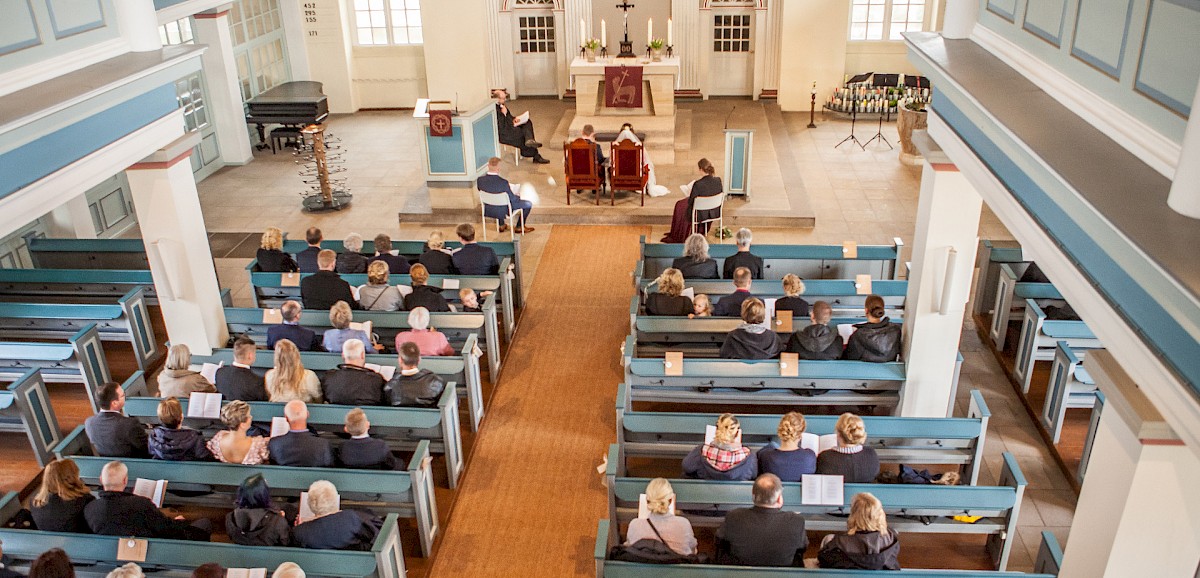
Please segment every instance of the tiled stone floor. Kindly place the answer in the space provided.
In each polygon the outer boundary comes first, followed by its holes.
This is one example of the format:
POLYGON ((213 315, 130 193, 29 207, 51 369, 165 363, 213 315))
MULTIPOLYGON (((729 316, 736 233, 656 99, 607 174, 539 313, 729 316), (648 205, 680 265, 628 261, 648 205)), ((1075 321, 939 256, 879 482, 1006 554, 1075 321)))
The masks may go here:
MULTIPOLYGON (((338 214, 310 215, 299 210, 300 193, 305 189, 290 154, 260 151, 249 165, 224 169, 198 185, 206 224, 210 232, 257 232, 270 225, 278 226, 295 238, 301 238, 307 226, 318 225, 330 239, 356 231, 369 238, 380 231, 404 239, 423 238, 436 227, 450 234, 454 223, 398 223, 397 212, 427 209, 430 202, 421 178, 415 122, 407 112, 370 112, 334 118, 329 130, 346 144, 346 178, 355 198, 354 206, 338 214)), ((839 243, 850 238, 864 244, 887 244, 896 236, 911 246, 919 193, 920 169, 899 164, 895 125, 884 124, 884 133, 897 149, 874 144, 865 151, 853 146, 833 147, 849 133, 849 121, 818 117, 816 129, 807 129, 808 113, 777 113, 783 122, 761 123, 759 141, 789 142, 794 166, 774 173, 798 176, 802 183, 789 183, 786 191, 765 192, 755 202, 771 198, 781 199, 801 191, 817 219, 812 229, 755 228, 755 240, 762 243, 839 243)), ((1031 570, 1043 530, 1052 530, 1064 545, 1077 499, 995 359, 978 337, 972 320, 965 321, 961 346, 965 358, 957 403, 959 415, 965 412, 969 390, 980 389, 992 412, 980 483, 996 483, 1002 451, 1013 452, 1029 482, 1009 569, 1031 570)), ((691 180, 695 160, 705 155, 718 157, 723 143, 720 123, 736 103, 735 119, 765 119, 771 104, 726 100, 680 104, 693 111, 692 150, 677 151, 676 164, 658 166, 660 182, 676 191, 659 201, 673 203, 678 198, 677 185, 691 180)), ((249 259, 218 259, 216 263, 221 285, 232 289, 237 306, 252 306, 245 269, 249 259)), ((537 219, 536 207, 531 223, 538 228, 522 240, 527 286, 532 282, 544 246, 553 226, 537 219)), ((515 107, 530 110, 538 127, 557 127, 569 104, 554 100, 524 99, 515 107)), ((513 180, 545 181, 557 164, 511 166, 509 154, 505 169, 513 180)), ((1012 237, 985 206, 979 237, 1005 240, 1012 237)), ((652 238, 656 240, 668 227, 667 222, 653 227, 652 238)), ((779 187, 780 179, 763 179, 758 187, 779 187)), ((875 126, 860 126, 860 136, 873 134, 875 126)), ((546 157, 555 159, 559 153, 547 149, 546 157)))

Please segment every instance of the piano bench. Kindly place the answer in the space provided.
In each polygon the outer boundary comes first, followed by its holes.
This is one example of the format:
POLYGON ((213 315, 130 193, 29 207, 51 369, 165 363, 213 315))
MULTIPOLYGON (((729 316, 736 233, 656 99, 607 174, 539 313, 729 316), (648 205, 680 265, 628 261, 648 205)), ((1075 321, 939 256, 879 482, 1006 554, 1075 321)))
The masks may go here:
POLYGON ((302 140, 301 129, 296 127, 280 127, 271 130, 269 138, 271 145, 272 153, 275 154, 277 149, 281 149, 289 143, 296 143, 298 148, 302 140))

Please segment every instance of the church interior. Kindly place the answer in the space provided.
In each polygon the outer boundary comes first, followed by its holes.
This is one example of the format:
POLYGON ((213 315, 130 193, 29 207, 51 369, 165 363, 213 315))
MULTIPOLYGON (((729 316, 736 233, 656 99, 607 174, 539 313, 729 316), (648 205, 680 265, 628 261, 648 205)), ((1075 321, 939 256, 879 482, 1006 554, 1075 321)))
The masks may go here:
POLYGON ((851 578, 902 567, 912 577, 1200 578, 1200 421, 1200 180, 1200 2, 1176 0, 0 0, 0 355, 0 576, 452 577, 501 576, 851 578), (145 496, 172 531, 100 530, 90 510, 113 494, 145 496), (263 507, 286 518, 284 543, 248 543, 237 523, 253 478, 271 488, 263 507), (350 546, 317 546, 312 529, 353 511, 369 533, 350 546), (145 439, 136 453, 113 453, 93 425, 120 415, 145 439), (46 497, 91 500, 74 532, 45 528, 46 497), (320 442, 333 457, 326 463, 286 462, 282 442, 296 435, 320 442), (374 401, 346 401, 329 383, 349 370, 370 373, 374 401), (253 372, 261 397, 232 396, 220 372, 253 372), (195 436, 203 457, 164 457, 155 444, 195 436), (400 402, 413 375, 434 377, 440 388, 416 402, 400 402), (366 438, 380 444, 389 466, 353 466, 366 438), (245 437, 263 459, 229 460, 225 440, 245 437), (892 333, 878 358, 856 352, 882 326, 892 333), (829 329, 833 356, 812 356, 806 338, 829 329), (729 354, 731 340, 760 338, 770 350, 729 354), (805 453, 814 460, 801 474, 770 461, 805 453), (827 464, 874 458, 868 477, 827 464), (316 392, 288 398, 285 373, 316 392), (352 298, 316 296, 322 278, 352 298), (53 548, 73 573, 46 570, 53 548), (686 300, 683 314, 658 310, 666 299, 686 300), (57 484, 65 462, 76 486, 57 484), (349 301, 351 322, 333 302, 349 301))

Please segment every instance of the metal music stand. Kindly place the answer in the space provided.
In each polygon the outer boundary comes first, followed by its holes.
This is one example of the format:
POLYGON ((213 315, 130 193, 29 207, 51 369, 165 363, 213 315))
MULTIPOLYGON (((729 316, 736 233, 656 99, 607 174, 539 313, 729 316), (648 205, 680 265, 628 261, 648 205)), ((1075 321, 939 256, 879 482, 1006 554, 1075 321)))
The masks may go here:
POLYGON ((851 100, 852 124, 850 135, 835 145, 835 149, 846 143, 848 141, 852 142, 864 150, 865 150, 865 145, 855 137, 855 128, 857 112, 856 100, 852 97, 851 100))
POLYGON ((862 146, 865 151, 865 146, 878 139, 889 147, 889 149, 895 149, 882 133, 882 124, 884 121, 884 115, 886 114, 890 123, 890 107, 886 107, 886 112, 880 114, 879 121, 879 127, 876 134, 872 137, 862 146))

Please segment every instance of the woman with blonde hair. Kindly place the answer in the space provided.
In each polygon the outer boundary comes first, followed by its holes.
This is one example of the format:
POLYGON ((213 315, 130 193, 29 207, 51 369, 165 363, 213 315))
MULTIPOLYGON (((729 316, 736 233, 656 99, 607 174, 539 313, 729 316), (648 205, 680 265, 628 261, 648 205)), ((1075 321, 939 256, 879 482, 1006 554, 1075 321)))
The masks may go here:
POLYGON ((719 279, 719 273, 717 262, 708 255, 709 245, 704 235, 692 234, 685 239, 683 256, 673 260, 672 268, 678 269, 685 278, 694 279, 719 279))
POLYGON ((84 516, 84 508, 95 499, 80 477, 80 472, 76 463, 70 459, 58 459, 47 464, 43 472, 41 485, 30 503, 30 511, 37 529, 47 531, 85 533, 92 533, 84 516))
POLYGON ((898 560, 900 547, 896 531, 888 527, 886 516, 880 501, 870 493, 862 492, 853 496, 850 514, 847 520, 847 534, 826 535, 818 554, 818 560, 820 568, 883 570, 901 570, 898 560))
POLYGON ((800 297, 805 291, 805 285, 802 279, 798 276, 794 274, 786 274, 782 280, 782 286, 785 297, 776 300, 775 307, 776 311, 786 310, 791 311, 793 315, 793 319, 798 319, 805 316, 808 316, 810 307, 807 301, 800 297))
POLYGON ((368 284, 359 287, 359 303, 363 309, 373 311, 398 311, 403 309, 403 296, 397 287, 389 285, 389 268, 386 262, 373 260, 367 268, 368 284))
POLYGON ((398 333, 395 342, 396 351, 399 351, 402 344, 410 342, 414 343, 419 347, 421 356, 440 356, 453 355, 454 351, 444 334, 429 327, 430 319, 429 311, 423 307, 416 307, 409 312, 408 319, 410 330, 398 333))
POLYGON ((720 415, 717 421, 715 433, 710 443, 705 443, 692 450, 682 462, 684 477, 714 480, 728 480, 743 481, 754 480, 758 473, 758 466, 755 454, 741 443, 740 423, 734 415, 726 413, 720 415))
POLYGON ((837 446, 822 452, 818 455, 816 463, 816 474, 842 475, 845 483, 873 483, 880 472, 880 462, 874 449, 864 445, 867 437, 864 423, 861 417, 850 413, 843 413, 836 422, 837 446))
POLYGON ((350 339, 357 339, 366 344, 373 343, 370 335, 365 330, 349 328, 353 318, 353 314, 349 304, 344 301, 338 301, 330 308, 329 317, 332 328, 323 333, 323 346, 326 351, 340 354, 345 342, 350 339))
POLYGON ((685 316, 693 313, 693 303, 691 299, 681 294, 684 288, 684 277, 678 269, 668 267, 656 281, 658 288, 657 292, 651 294, 646 297, 645 310, 648 315, 679 316, 685 316))
POLYGON ((784 342, 780 339, 777 333, 763 325, 766 318, 766 306, 759 298, 751 297, 744 300, 741 305, 741 316, 743 323, 727 334, 721 346, 719 354, 721 358, 730 359, 755 360, 772 359, 778 357, 784 346, 784 342))
POLYGON ((274 354, 274 367, 266 372, 265 385, 271 402, 284 402, 299 400, 308 403, 323 403, 320 381, 313 371, 304 368, 296 345, 291 340, 283 339, 276 343, 274 354))
POLYGON ((291 255, 282 251, 283 240, 281 230, 276 227, 268 227, 262 235, 259 248, 256 254, 256 259, 258 271, 265 272, 298 272, 298 265, 291 255))
POLYGON ((792 411, 781 417, 777 430, 778 446, 768 445, 757 452, 760 473, 773 473, 785 482, 800 482, 803 475, 815 473, 817 455, 811 450, 800 447, 801 438, 806 429, 806 419, 801 413, 792 411))
POLYGON ((693 313, 689 315, 689 318, 700 317, 709 317, 713 315, 713 306, 708 294, 698 294, 693 300, 693 313))
POLYGON ((216 388, 201 374, 190 369, 191 357, 190 350, 186 344, 181 343, 170 346, 164 368, 157 376, 157 380, 160 397, 189 397, 192 392, 202 392, 209 393, 216 392, 216 388))
POLYGON ((269 459, 268 438, 261 436, 249 436, 247 432, 253 422, 249 403, 235 399, 224 406, 220 414, 222 423, 227 429, 216 434, 208 443, 208 447, 214 458, 221 462, 248 465, 256 465, 268 463, 269 459))
POLYGON ((418 307, 422 307, 431 312, 451 312, 450 306, 446 299, 441 294, 443 289, 428 285, 429 273, 425 266, 419 263, 412 266, 409 272, 411 279, 412 292, 404 297, 404 308, 410 311, 418 307))
POLYGON ((900 354, 902 326, 890 322, 886 314, 885 302, 880 295, 869 295, 866 300, 864 306, 868 322, 853 325, 856 329, 849 339, 842 358, 849 360, 858 360, 872 362, 895 362, 900 354))
POLYGON ((669 481, 663 478, 655 478, 648 483, 645 492, 649 517, 634 519, 628 526, 626 545, 631 545, 642 539, 652 539, 660 541, 677 554, 688 556, 695 554, 697 550, 697 542, 689 520, 674 513, 675 494, 669 481))
POLYGON ((444 234, 439 230, 434 230, 430 234, 426 243, 426 250, 418 257, 418 263, 424 266, 431 275, 449 275, 455 273, 451 251, 445 248, 444 234))

